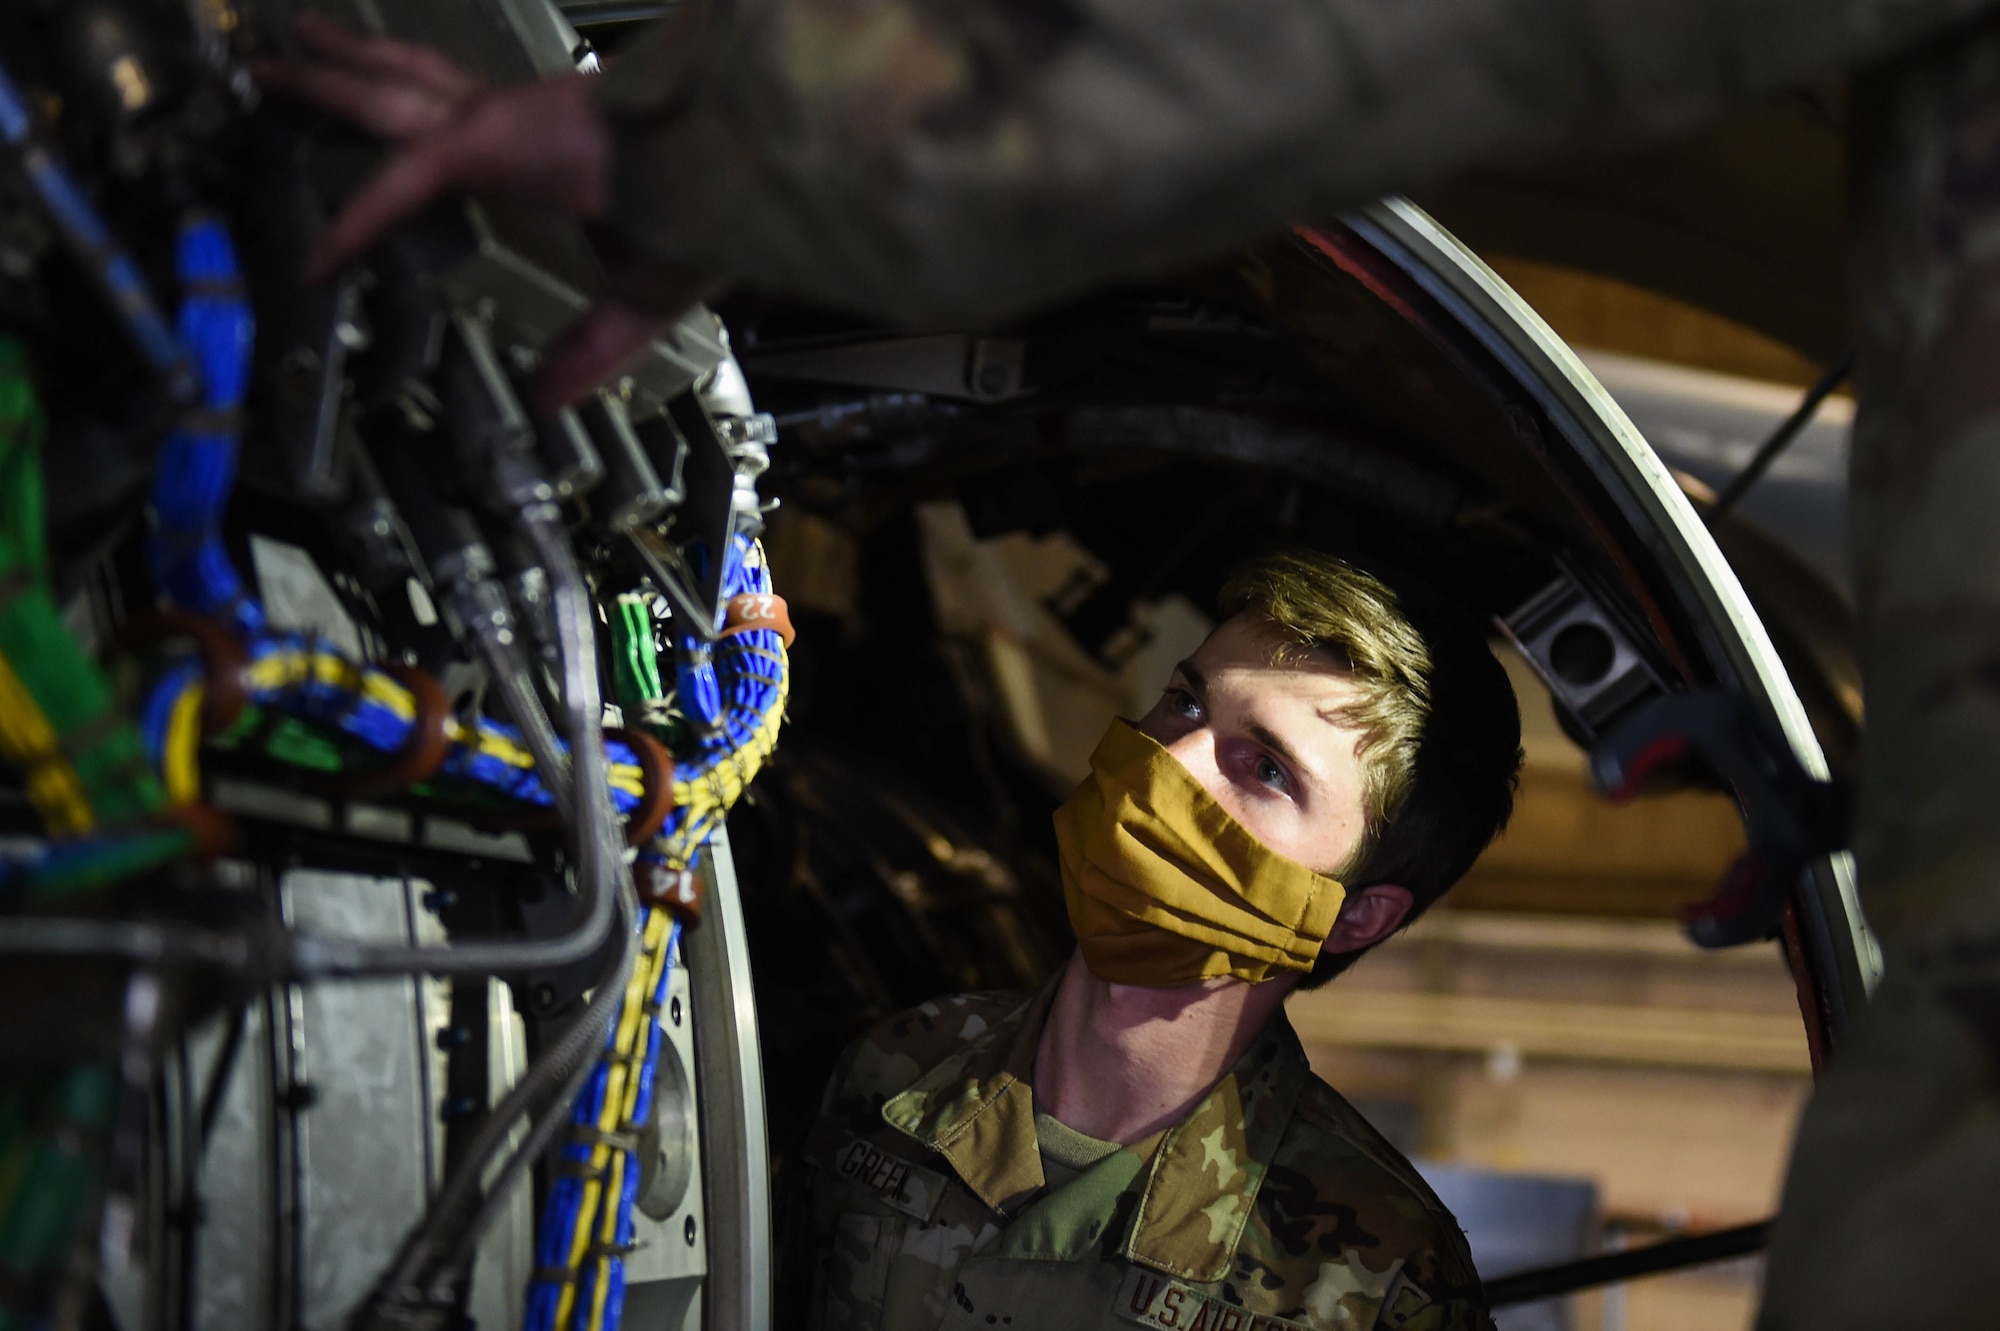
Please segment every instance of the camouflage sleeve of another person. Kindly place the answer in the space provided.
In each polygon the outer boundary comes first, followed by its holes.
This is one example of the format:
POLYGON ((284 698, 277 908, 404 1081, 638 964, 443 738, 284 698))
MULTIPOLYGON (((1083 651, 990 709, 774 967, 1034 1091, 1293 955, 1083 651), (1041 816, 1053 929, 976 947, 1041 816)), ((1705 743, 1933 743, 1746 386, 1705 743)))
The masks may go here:
POLYGON ((687 14, 655 28, 617 61, 601 92, 616 124, 611 227, 644 251, 723 277, 921 324, 986 319, 1061 295, 1086 282, 1149 271, 1258 237, 1295 217, 1320 215, 1433 180, 1475 160, 1534 155, 1676 127, 1734 103, 1890 52, 1992 7, 1994 0, 1423 0, 734 0, 713 0, 705 36, 687 14))

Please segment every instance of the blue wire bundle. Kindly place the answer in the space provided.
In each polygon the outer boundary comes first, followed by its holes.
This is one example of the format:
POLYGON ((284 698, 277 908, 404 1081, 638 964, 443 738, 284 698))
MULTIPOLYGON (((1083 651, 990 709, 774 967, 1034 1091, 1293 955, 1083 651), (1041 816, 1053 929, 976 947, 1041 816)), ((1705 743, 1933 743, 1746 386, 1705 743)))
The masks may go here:
MULTIPOLYGON (((705 693, 712 698, 708 732, 699 740, 697 757, 678 764, 678 778, 691 782, 709 777, 751 743, 783 700, 785 661, 784 641, 776 629, 750 629, 732 635, 715 644, 703 661, 698 653, 683 653, 697 660, 692 671, 684 664, 678 672, 679 697, 685 708, 687 698, 705 693)), ((741 594, 771 594, 770 573, 753 538, 741 535, 733 537, 723 578, 722 597, 725 603, 741 594)), ((689 826, 690 810, 676 806, 662 828, 661 841, 702 846, 727 814, 726 806, 702 811, 699 822, 689 826)), ((641 859, 666 865, 669 861, 654 848, 641 852, 641 859)))
POLYGON ((189 660, 175 664, 155 683, 142 701, 138 719, 141 741, 156 768, 164 762, 168 741, 168 734, 176 704, 183 693, 203 681, 202 667, 198 661, 189 660))
MULTIPOLYGON (((601 1322, 592 1323, 591 1311, 596 1301, 596 1264, 586 1259, 580 1272, 571 1273, 568 1264, 581 1225, 598 1230, 598 1216, 582 1214, 593 1153, 594 1136, 603 1117, 619 1023, 615 1020, 605 1042, 605 1053, 571 1108, 571 1122, 581 1129, 562 1148, 557 1176, 548 1194, 536 1228, 535 1273, 528 1288, 524 1331, 554 1331, 564 1286, 574 1277, 577 1287, 571 1308, 574 1331, 615 1331, 621 1322, 624 1287, 623 1250, 634 1242, 633 1217, 642 1173, 636 1149, 625 1148, 619 1197, 599 1201, 616 1207, 616 1222, 606 1276, 608 1285, 601 1322)), ((665 1036, 658 1016, 666 1006, 672 971, 678 966, 682 925, 672 922, 665 946, 666 957, 645 1014, 646 1033, 631 1124, 618 1125, 618 1132, 635 1132, 651 1118, 658 1061, 665 1036)), ((651 909, 642 911, 636 926, 643 935, 653 914, 651 909)))
MULTIPOLYGON (((336 660, 348 674, 355 669, 320 640, 300 633, 266 631, 252 638, 247 647, 246 696, 253 705, 289 716, 353 741, 387 757, 407 747, 416 719, 400 713, 366 691, 330 681, 310 667, 315 660, 336 660)), ((512 804, 552 808, 553 799, 537 775, 517 728, 482 718, 476 722, 475 742, 454 742, 433 781, 475 786, 512 804)), ((199 663, 188 661, 171 666, 152 686, 140 707, 140 737, 156 763, 164 760, 169 725, 179 696, 202 681, 199 663)), ((606 760, 614 767, 636 771, 639 757, 622 740, 605 740, 606 760)), ((610 791, 620 816, 628 816, 639 806, 640 796, 616 785, 610 791)))
MULTIPOLYGON (((564 1284, 569 1278, 568 1261, 578 1225, 589 1220, 580 1214, 592 1153, 591 1142, 573 1137, 560 1151, 557 1172, 536 1227, 535 1256, 536 1273, 529 1284, 523 1331, 553 1331, 564 1284)), ((593 1130, 602 1111, 608 1082, 609 1064, 601 1060, 571 1107, 571 1121, 579 1127, 593 1130)), ((615 1039, 616 1021, 607 1037, 607 1050, 615 1039)))
MULTIPOLYGON (((679 965, 679 947, 682 925, 677 921, 672 925, 666 948, 666 962, 650 1000, 645 1058, 638 1070, 639 1084, 631 1121, 641 1126, 651 1121, 659 1058, 666 1035, 658 1017, 666 1005, 672 970, 679 965)), ((627 1151, 613 1243, 617 1250, 629 1249, 634 1241, 634 1213, 638 1199, 642 1170, 636 1151, 627 1151)), ((623 1252, 613 1255, 608 1264, 608 1289, 603 1318, 596 1331, 614 1331, 621 1325, 625 1282, 623 1252)), ((579 1314, 594 1304, 595 1270, 587 1266, 579 1292, 579 1314)))
MULTIPOLYGON (((338 659, 324 641, 297 633, 265 630, 250 638, 245 684, 251 702, 335 733, 386 756, 401 752, 409 741, 415 718, 348 682, 334 682, 310 665, 316 660, 338 659)), ((736 763, 738 777, 754 773, 741 756, 773 725, 784 696, 785 647, 776 629, 751 629, 727 637, 714 647, 722 720, 715 732, 700 740, 696 754, 675 763, 676 782, 688 787, 716 781, 725 768, 736 763)), ((553 799, 535 771, 515 727, 481 718, 452 746, 434 782, 475 787, 512 804, 535 808, 552 807, 553 799)), ((642 851, 643 860, 673 867, 688 863, 728 813, 726 800, 676 804, 659 836, 642 851)), ((157 683, 142 708, 142 736, 156 758, 164 752, 166 728, 176 697, 197 680, 190 667, 176 667, 157 683)), ((743 537, 732 567, 728 594, 769 594, 769 572, 754 555, 754 543, 743 537)), ((638 755, 619 739, 604 741, 609 764, 630 774, 639 767, 638 755)), ((629 778, 611 787, 613 803, 621 817, 630 817, 641 801, 629 778)), ((352 667, 335 673, 354 676, 352 667)))
POLYGON ((192 351, 202 376, 201 398, 166 443, 156 471, 153 499, 156 526, 148 550, 156 582, 170 597, 193 610, 219 618, 247 635, 264 627, 264 613, 248 593, 222 542, 221 526, 235 478, 241 411, 247 386, 254 336, 254 321, 229 233, 220 220, 195 214, 183 225, 176 248, 176 268, 184 293, 179 322, 181 342, 192 351))
MULTIPOLYGON (((700 742, 700 755, 678 765, 681 780, 696 781, 710 776, 754 742, 784 699, 784 640, 775 629, 749 629, 721 640, 706 659, 694 652, 695 669, 682 665, 678 680, 683 707, 705 687, 713 731, 700 742)), ((553 1331, 578 1224, 590 1224, 601 1234, 602 1224, 577 1214, 584 1194, 583 1180, 566 1171, 552 1190, 537 1230, 537 1277, 530 1287, 526 1331, 553 1331)), ((587 1260, 578 1273, 571 1325, 559 1331, 616 1331, 623 1315, 624 1265, 620 1250, 632 1244, 639 1175, 636 1161, 628 1156, 619 1196, 599 1203, 616 1206, 610 1258, 603 1267, 607 1286, 602 1319, 593 1321, 598 1265, 587 1260)), ((728 810, 719 800, 690 827, 688 809, 676 807, 659 837, 639 853, 639 862, 673 866, 664 848, 670 844, 704 846, 728 810)), ((724 601, 743 594, 770 594, 770 576, 751 537, 733 539, 723 578, 724 601)), ((633 1120, 640 1124, 650 1120, 663 1035, 656 1013, 665 1000, 665 971, 653 1003, 633 1120)), ((580 1098, 573 1119, 584 1126, 596 1125, 602 1114, 602 1089, 610 1068, 602 1062, 592 1075, 590 1091, 580 1098)), ((580 1142, 564 1152, 571 1171, 590 1159, 589 1145, 580 1142)), ((671 967, 681 933, 678 922, 668 946, 671 967)))
MULTIPOLYGON (((691 630, 684 629, 678 636, 680 648, 676 684, 676 699, 682 712, 704 731, 713 727, 721 716, 722 704, 720 686, 710 649, 703 639, 691 630)), ((706 545, 696 543, 688 549, 687 558, 696 586, 705 578, 709 557, 706 545)), ((725 563, 721 598, 725 604, 732 593, 729 584, 735 569, 725 563)), ((740 541, 732 540, 728 553, 734 563, 741 564, 740 541)), ((721 624, 708 626, 719 630, 721 624)))

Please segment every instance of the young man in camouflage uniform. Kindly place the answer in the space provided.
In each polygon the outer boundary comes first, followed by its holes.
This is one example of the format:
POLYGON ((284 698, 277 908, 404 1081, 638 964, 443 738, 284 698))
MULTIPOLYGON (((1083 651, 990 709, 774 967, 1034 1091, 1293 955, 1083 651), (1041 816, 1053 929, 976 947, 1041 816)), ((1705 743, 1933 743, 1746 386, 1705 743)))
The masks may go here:
POLYGON ((1290 991, 1326 980, 1434 901, 1472 862, 1510 812, 1520 727, 1509 685, 1478 633, 1328 556, 1268 557, 1241 570, 1224 594, 1231 616, 1174 674, 1157 705, 1134 725, 1116 721, 1093 757, 1093 774, 1057 815, 1066 897, 1080 948, 1042 992, 943 998, 882 1022, 844 1055, 788 1183, 787 1266, 779 1324, 841 1331, 1148 1326, 1163 1331, 1490 1327, 1461 1231, 1406 1160, 1311 1070, 1281 1007, 1290 991))

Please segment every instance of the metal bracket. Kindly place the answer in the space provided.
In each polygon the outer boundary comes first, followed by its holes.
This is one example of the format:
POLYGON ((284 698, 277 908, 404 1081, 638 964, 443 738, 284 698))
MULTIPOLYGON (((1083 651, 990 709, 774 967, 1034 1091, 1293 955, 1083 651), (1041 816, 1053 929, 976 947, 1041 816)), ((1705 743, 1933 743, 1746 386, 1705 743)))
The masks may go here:
POLYGON ((1566 572, 1497 623, 1548 687, 1558 706, 1574 720, 1588 740, 1596 740, 1632 706, 1648 696, 1664 693, 1664 686, 1625 632, 1574 576, 1566 572))

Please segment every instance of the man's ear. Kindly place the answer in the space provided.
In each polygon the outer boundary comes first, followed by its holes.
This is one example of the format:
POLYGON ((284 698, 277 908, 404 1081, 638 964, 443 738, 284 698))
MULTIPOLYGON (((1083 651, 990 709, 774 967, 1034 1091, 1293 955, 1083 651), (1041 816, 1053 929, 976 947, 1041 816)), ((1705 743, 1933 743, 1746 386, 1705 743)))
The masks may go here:
POLYGON ((1414 896, 1407 888, 1391 884, 1377 884, 1350 892, 1343 903, 1332 929, 1321 952, 1336 954, 1351 952, 1373 945, 1396 931, 1414 908, 1414 896))

